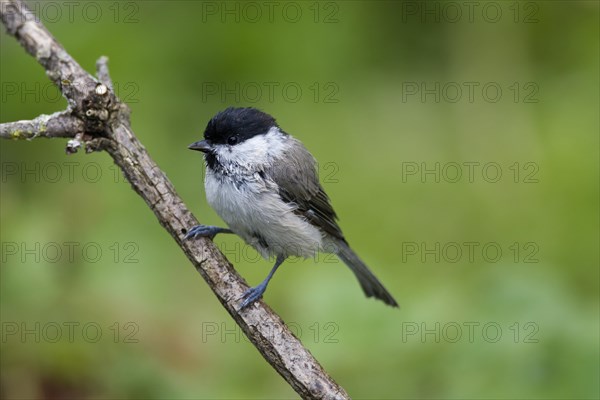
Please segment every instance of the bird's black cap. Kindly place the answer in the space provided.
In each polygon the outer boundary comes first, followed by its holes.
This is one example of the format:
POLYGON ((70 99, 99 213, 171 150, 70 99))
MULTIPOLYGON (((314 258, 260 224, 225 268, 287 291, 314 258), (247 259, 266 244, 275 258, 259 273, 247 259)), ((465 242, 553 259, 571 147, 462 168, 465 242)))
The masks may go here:
POLYGON ((249 107, 245 108, 238 108, 230 107, 216 114, 209 122, 204 133, 204 138, 212 144, 234 144, 242 142, 257 135, 268 133, 269 129, 277 125, 276 121, 272 116, 257 109, 249 107))

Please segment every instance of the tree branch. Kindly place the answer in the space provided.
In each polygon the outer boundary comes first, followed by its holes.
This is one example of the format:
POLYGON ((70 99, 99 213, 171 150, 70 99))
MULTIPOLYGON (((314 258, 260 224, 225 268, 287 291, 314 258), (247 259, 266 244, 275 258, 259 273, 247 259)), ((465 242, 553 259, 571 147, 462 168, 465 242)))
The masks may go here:
POLYGON ((74 138, 78 133, 82 133, 84 129, 84 123, 78 118, 73 116, 67 110, 49 115, 41 115, 32 120, 26 120, 0 124, 0 137, 4 139, 16 139, 14 140, 25 139, 30 140, 37 137, 52 138, 62 137, 63 138, 74 138))
POLYGON ((277 314, 261 301, 240 312, 236 307, 248 286, 214 244, 207 238, 193 241, 184 241, 183 237, 189 228, 199 223, 180 199, 171 183, 152 159, 131 130, 128 109, 114 94, 109 77, 106 58, 99 58, 97 65, 99 80, 85 72, 36 18, 21 0, 1 0, 0 5, 0 16, 9 33, 44 67, 49 78, 58 86, 69 105, 69 110, 49 116, 41 116, 31 121, 22 121, 0 125, 1 138, 75 137, 74 151, 82 141, 88 151, 106 150, 121 169, 133 188, 144 200, 155 214, 159 222, 171 235, 213 291, 221 303, 262 355, 302 398, 313 399, 348 399, 348 394, 324 370, 318 362, 293 334, 277 314))

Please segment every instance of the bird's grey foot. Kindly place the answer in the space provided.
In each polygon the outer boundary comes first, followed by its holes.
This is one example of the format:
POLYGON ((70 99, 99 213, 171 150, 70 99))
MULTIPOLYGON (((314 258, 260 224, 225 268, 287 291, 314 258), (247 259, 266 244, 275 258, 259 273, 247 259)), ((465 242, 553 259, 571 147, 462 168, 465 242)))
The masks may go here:
POLYGON ((191 228, 185 236, 183 240, 195 239, 199 237, 208 237, 212 239, 219 233, 234 233, 230 229, 213 226, 202 225, 198 225, 191 228))
POLYGON ((243 301, 239 309, 242 310, 253 303, 261 298, 264 293, 266 289, 268 284, 273 276, 275 272, 285 259, 283 256, 278 256, 276 260, 275 264, 264 281, 259 284, 258 286, 248 289, 242 296, 243 301))
POLYGON ((261 298, 265 291, 267 286, 267 282, 263 282, 255 287, 249 289, 244 293, 242 297, 243 301, 241 305, 239 310, 242 310, 261 298))

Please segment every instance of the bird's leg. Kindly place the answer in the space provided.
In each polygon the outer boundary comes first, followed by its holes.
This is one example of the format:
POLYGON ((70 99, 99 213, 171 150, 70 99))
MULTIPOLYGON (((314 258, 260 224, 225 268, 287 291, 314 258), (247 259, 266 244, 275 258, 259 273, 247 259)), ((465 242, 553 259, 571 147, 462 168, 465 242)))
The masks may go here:
POLYGON ((185 234, 184 240, 193 239, 200 237, 208 237, 212 240, 217 234, 222 233, 234 233, 230 229, 213 226, 201 225, 196 225, 190 229, 186 235, 185 234))
POLYGON ((263 282, 262 282, 257 286, 249 289, 244 293, 242 297, 243 301, 240 307, 240 311, 245 308, 261 298, 266 289, 269 282, 273 276, 278 267, 285 261, 285 257, 281 256, 277 256, 275 264, 268 275, 263 282))

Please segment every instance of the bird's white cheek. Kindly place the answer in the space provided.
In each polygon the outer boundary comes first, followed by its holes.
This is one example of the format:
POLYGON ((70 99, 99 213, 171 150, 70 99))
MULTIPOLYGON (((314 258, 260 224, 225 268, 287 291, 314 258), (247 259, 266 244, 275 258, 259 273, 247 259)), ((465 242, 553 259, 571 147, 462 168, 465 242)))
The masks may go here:
POLYGON ((258 166, 267 164, 274 158, 279 156, 283 150, 283 143, 286 139, 280 132, 275 129, 264 135, 258 135, 240 143, 234 146, 222 145, 217 146, 216 151, 219 160, 224 164, 236 164, 244 168, 252 169, 251 166, 258 166))

